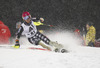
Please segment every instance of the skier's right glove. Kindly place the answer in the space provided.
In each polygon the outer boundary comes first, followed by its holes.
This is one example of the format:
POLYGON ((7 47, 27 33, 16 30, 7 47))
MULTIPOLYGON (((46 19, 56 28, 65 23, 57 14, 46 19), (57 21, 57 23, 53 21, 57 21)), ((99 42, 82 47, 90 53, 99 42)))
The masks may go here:
POLYGON ((14 41, 16 42, 14 46, 11 47, 17 48, 16 49, 20 47, 19 40, 17 39, 14 41))

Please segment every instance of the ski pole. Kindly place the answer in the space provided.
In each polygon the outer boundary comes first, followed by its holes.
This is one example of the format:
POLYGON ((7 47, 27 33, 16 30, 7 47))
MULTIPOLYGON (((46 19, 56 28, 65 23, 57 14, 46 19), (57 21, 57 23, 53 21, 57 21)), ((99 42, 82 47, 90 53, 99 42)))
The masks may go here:
POLYGON ((52 25, 43 24, 43 25, 51 27, 55 27, 52 25))

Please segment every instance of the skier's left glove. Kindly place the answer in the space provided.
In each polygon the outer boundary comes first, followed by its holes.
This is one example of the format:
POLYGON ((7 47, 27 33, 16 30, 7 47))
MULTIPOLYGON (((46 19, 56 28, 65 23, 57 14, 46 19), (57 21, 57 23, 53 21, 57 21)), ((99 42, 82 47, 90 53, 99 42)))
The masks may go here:
POLYGON ((44 18, 40 18, 40 22, 44 22, 44 18))
POLYGON ((11 47, 17 48, 16 49, 20 47, 19 40, 17 39, 14 41, 16 42, 14 46, 11 47))

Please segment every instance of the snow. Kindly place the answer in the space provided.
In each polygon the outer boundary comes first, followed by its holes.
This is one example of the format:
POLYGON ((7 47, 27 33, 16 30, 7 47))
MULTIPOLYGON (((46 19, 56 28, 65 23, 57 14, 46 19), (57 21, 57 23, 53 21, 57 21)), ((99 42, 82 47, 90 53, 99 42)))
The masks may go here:
MULTIPOLYGON (((69 50, 69 53, 58 53, 46 51, 34 50, 28 49, 22 48, 24 49, 14 49, 4 48, 0 48, 0 68, 99 68, 100 66, 100 48, 93 47, 89 47, 83 46, 79 43, 78 44, 79 40, 76 40, 76 39, 71 33, 67 32, 65 33, 50 34, 48 35, 47 33, 47 36, 51 39, 53 39, 53 41, 57 40, 58 42, 63 44, 65 47, 65 48, 69 50), (52 36, 53 34, 53 38, 52 36)), ((30 46, 34 46, 33 45, 29 45, 28 41, 26 45, 26 43, 25 42, 20 44, 24 44, 20 47, 28 47, 27 44, 30 46)), ((26 41, 25 38, 24 40, 26 41)))

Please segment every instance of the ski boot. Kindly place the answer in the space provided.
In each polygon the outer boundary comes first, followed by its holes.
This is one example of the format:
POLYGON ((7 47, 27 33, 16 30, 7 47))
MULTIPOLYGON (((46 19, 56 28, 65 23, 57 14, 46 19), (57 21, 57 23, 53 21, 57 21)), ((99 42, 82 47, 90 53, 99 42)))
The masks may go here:
POLYGON ((17 49, 20 48, 20 44, 16 44, 13 46, 12 47, 17 49))
POLYGON ((55 52, 59 52, 64 53, 68 51, 65 49, 63 49, 63 45, 59 44, 57 43, 59 42, 50 42, 50 45, 52 45, 55 52))
POLYGON ((53 51, 62 53, 66 53, 69 52, 65 49, 59 49, 57 48, 53 51))

